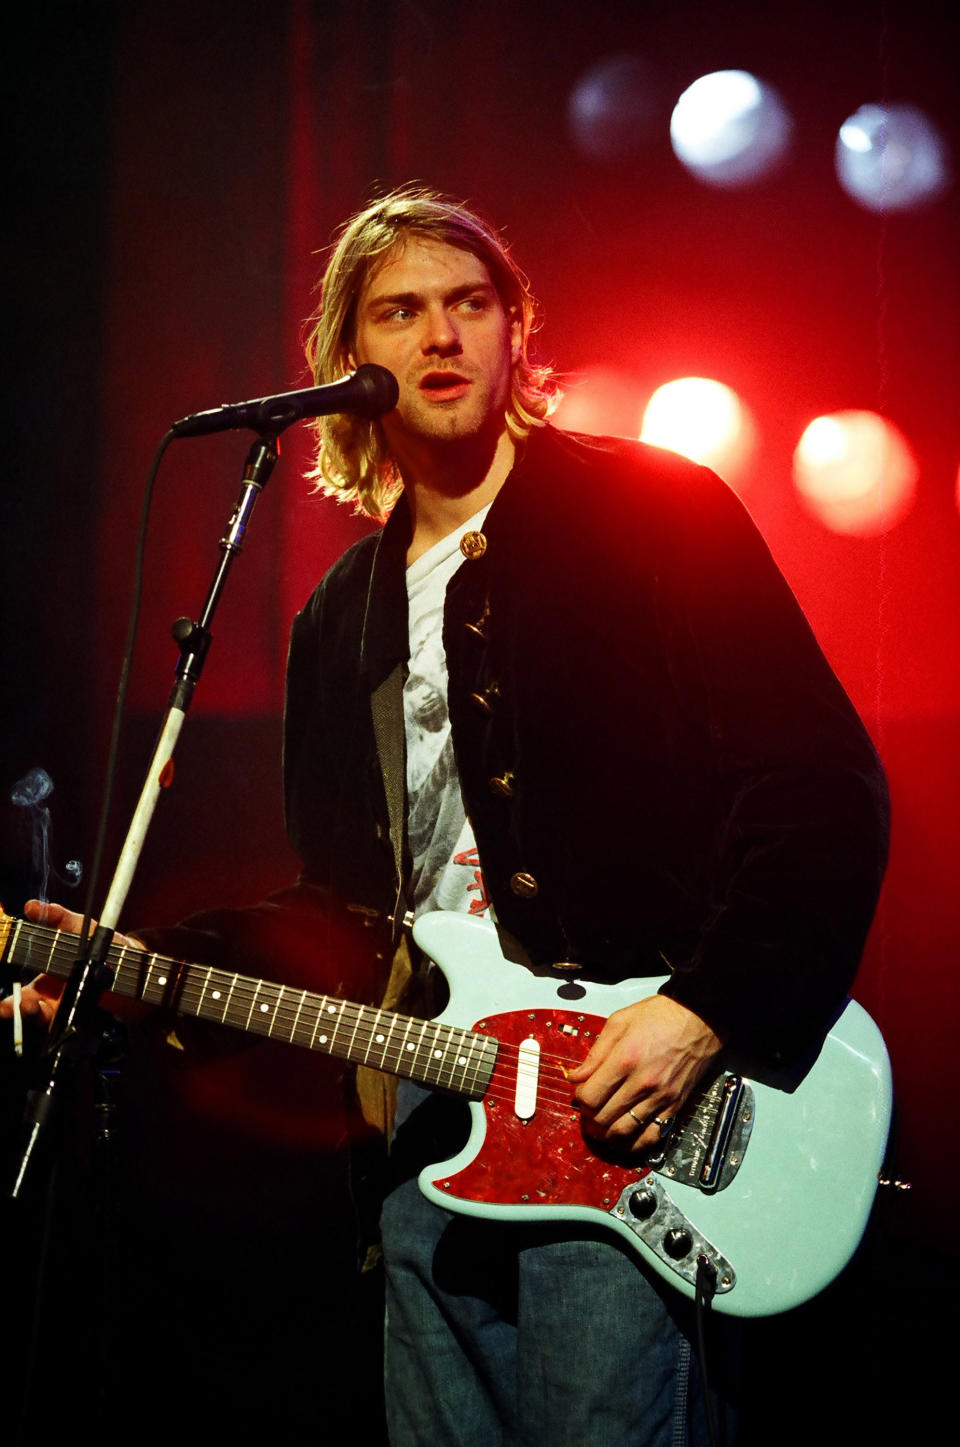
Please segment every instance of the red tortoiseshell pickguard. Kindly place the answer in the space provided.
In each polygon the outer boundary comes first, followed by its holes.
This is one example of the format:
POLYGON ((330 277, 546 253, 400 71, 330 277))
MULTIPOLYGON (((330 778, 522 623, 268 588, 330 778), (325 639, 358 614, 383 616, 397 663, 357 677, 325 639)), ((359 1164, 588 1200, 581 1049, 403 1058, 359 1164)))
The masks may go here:
POLYGON ((486 1119, 486 1134, 477 1156, 457 1173, 437 1176, 432 1184, 446 1196, 493 1204, 516 1206, 585 1205, 602 1209, 616 1202, 625 1187, 647 1174, 647 1170, 601 1158, 582 1132, 579 1114, 572 1105, 573 1087, 565 1084, 560 1064, 578 1064, 586 1055, 606 1021, 601 1017, 553 1009, 512 1012, 486 1017, 472 1028, 501 1042, 492 1080, 482 1104, 486 1119), (537 1108, 529 1120, 518 1119, 514 1106, 517 1048, 532 1037, 540 1043, 540 1063, 537 1108))

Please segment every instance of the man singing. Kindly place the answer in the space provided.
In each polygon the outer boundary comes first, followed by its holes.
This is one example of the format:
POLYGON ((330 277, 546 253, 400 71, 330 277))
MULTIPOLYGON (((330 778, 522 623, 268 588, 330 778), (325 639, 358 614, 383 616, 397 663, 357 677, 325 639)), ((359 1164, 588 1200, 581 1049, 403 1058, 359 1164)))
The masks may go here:
MULTIPOLYGON (((288 826, 308 881, 370 911, 392 912, 399 884, 370 698, 399 667, 404 699, 380 730, 395 737, 406 789, 401 908, 484 911, 530 960, 572 980, 670 974, 662 991, 614 1014, 571 1081, 587 1134, 631 1153, 656 1145, 724 1043, 745 1047, 765 1061, 791 1060, 821 1034, 850 984, 871 918, 885 858, 886 791, 873 748, 770 556, 733 494, 706 469, 634 442, 569 436, 546 425, 552 377, 529 358, 533 305, 525 280, 494 230, 474 213, 424 189, 406 188, 375 202, 344 226, 327 269, 309 351, 318 384, 367 361, 387 366, 400 383, 398 407, 374 425, 340 416, 320 422, 318 478, 325 490, 388 522, 333 566, 294 625, 289 665, 285 757, 288 826)), ((503 1226, 451 1218, 419 1194, 414 1172, 463 1143, 462 1110, 401 1085, 393 1188, 381 1221, 387 1281, 387 1410, 394 1442, 676 1443, 684 1439, 691 1370, 684 1309, 618 1243, 587 1231, 503 1226)))
MULTIPOLYGON (((494 922, 508 957, 572 983, 667 975, 661 990, 614 1013, 569 1081, 569 1099, 596 1148, 634 1157, 668 1139, 678 1112, 724 1045, 774 1066, 815 1048, 849 988, 873 912, 885 860, 887 799, 873 747, 766 548, 735 496, 708 470, 642 443, 568 435, 547 425, 554 380, 529 354, 534 308, 526 281, 494 229, 474 212, 424 188, 406 187, 371 204, 343 227, 329 262, 308 349, 318 385, 371 361, 390 369, 400 385, 398 406, 375 423, 338 415, 319 422, 318 485, 386 525, 351 548, 328 573, 294 623, 289 660, 284 764, 288 832, 304 864, 300 889, 370 920, 396 920, 394 968, 385 957, 381 992, 410 1011, 432 991, 435 973, 409 958, 400 921, 434 909, 470 911, 494 922)), ((381 1229, 387 1293, 386 1398, 391 1440, 406 1447, 533 1442, 658 1447, 704 1439, 688 1304, 609 1231, 451 1217, 419 1193, 416 1171, 457 1151, 467 1132, 465 1105, 402 1084, 394 1113, 363 1084, 365 1102, 395 1135, 381 1229)))

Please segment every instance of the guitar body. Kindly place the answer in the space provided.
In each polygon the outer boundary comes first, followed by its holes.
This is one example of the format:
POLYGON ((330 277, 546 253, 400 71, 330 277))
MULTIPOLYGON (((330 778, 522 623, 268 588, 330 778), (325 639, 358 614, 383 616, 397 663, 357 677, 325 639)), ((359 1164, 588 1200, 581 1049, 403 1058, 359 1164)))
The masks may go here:
MULTIPOLYGON (((451 998, 444 1015, 428 1021, 114 943, 108 951, 113 993, 411 1079, 469 1098, 473 1118, 468 1144, 452 1159, 424 1169, 418 1180, 428 1198, 453 1211, 495 1220, 604 1223, 632 1245, 655 1272, 689 1296, 695 1294, 699 1263, 715 1281, 714 1309, 746 1317, 780 1313, 813 1297, 839 1273, 857 1248, 869 1216, 887 1138, 892 1095, 889 1061, 878 1029, 862 1008, 850 1001, 804 1066, 774 1073, 724 1051, 714 1075, 700 1082, 657 1155, 623 1156, 583 1136, 566 1070, 583 1059, 610 1013, 657 991, 658 978, 604 985, 567 981, 504 959, 494 927, 470 915, 439 912, 417 920, 414 937, 449 979, 451 998)), ((0 910, 0 958, 31 976, 41 970, 66 978, 76 955, 75 936, 10 918, 0 910)))
POLYGON ((638 1167, 635 1158, 607 1158, 583 1135, 561 1064, 582 1061, 609 1013, 658 990, 660 978, 583 986, 583 998, 569 1000, 570 982, 538 975, 504 959, 494 927, 466 914, 438 913, 420 917, 413 931, 418 944, 440 966, 450 985, 450 1001, 439 1022, 472 1029, 499 1042, 497 1061, 483 1100, 471 1101, 472 1129, 466 1145, 452 1160, 425 1168, 418 1183, 428 1198, 451 1211, 495 1220, 603 1222, 633 1245, 651 1268, 690 1297, 694 1294, 697 1256, 708 1255, 720 1274, 713 1309, 745 1317, 781 1313, 813 1297, 840 1273, 862 1238, 871 1208, 888 1133, 892 1096, 889 1062, 879 1031, 861 1006, 849 1001, 807 1069, 776 1077, 731 1058, 722 1060, 721 1080, 741 1082, 726 1122, 725 1164, 718 1183, 699 1184, 688 1163, 693 1148, 704 1154, 707 1135, 723 1136, 713 1104, 686 1122, 682 1116, 660 1163, 638 1167))

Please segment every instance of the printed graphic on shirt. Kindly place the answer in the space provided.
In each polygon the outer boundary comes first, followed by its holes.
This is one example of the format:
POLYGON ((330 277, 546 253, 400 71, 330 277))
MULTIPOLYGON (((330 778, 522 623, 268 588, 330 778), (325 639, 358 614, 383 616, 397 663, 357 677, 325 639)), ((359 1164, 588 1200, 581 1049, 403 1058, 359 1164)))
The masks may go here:
POLYGON ((415 913, 438 909, 464 910, 479 915, 489 908, 472 827, 466 817, 455 762, 447 704, 447 668, 442 643, 442 621, 447 583, 464 560, 458 544, 463 533, 480 525, 486 510, 438 543, 407 569, 410 655, 408 676, 404 688, 404 716, 407 754, 408 840, 413 861, 411 892, 415 913))
POLYGON ((467 886, 469 892, 476 891, 476 896, 470 901, 469 910, 470 914, 482 914, 491 906, 491 901, 488 897, 480 863, 478 850, 475 845, 471 848, 454 855, 453 864, 460 866, 466 866, 473 870, 473 882, 467 886))

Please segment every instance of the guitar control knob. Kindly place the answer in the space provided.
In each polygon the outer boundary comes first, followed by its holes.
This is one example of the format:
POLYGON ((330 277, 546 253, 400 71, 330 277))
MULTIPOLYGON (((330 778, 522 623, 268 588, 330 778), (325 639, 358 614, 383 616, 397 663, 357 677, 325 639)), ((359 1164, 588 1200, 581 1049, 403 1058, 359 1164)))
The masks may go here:
POLYGON ((665 1233, 663 1240, 663 1247, 666 1254, 676 1261, 689 1254, 693 1244, 690 1232, 680 1228, 674 1228, 665 1233))
POLYGON ((642 1189, 633 1193, 629 1199, 628 1205, 631 1212, 637 1219, 648 1220, 655 1212, 658 1204, 655 1192, 649 1189, 642 1189))

